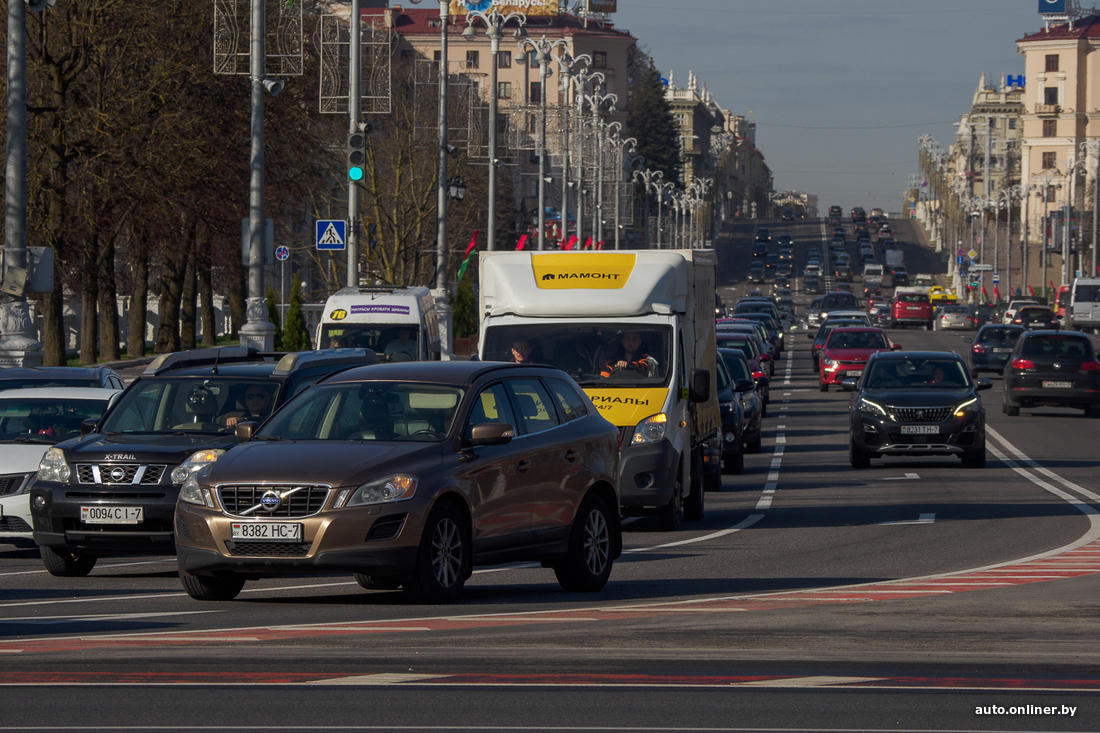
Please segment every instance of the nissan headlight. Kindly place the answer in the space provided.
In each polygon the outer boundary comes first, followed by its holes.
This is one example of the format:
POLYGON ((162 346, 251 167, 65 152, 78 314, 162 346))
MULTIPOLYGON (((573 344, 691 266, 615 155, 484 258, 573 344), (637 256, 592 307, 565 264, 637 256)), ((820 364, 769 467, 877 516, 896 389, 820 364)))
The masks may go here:
POLYGON ((977 398, 972 399, 963 403, 957 407, 954 413, 955 417, 960 418, 966 417, 968 415, 975 415, 980 414, 981 406, 977 398))
POLYGON ((631 442, 632 446, 657 442, 664 439, 666 434, 666 428, 668 421, 668 416, 664 413, 658 413, 647 418, 638 424, 635 429, 631 442))
POLYGON ((219 457, 225 452, 223 449, 205 449, 196 452, 182 462, 180 465, 173 469, 170 476, 172 483, 177 484, 183 483, 191 476, 200 469, 217 461, 219 457))
POLYGON ((417 477, 412 475, 398 474, 368 482, 355 489, 353 494, 350 489, 342 491, 336 500, 335 508, 361 506, 396 502, 411 499, 415 494, 418 483, 417 477))
POLYGON ((38 469, 37 478, 46 481, 66 483, 71 475, 71 470, 65 459, 64 451, 56 447, 51 447, 46 452, 40 462, 38 469))
POLYGON ((887 416, 885 409, 881 406, 865 398, 861 398, 858 404, 858 410, 862 412, 883 417, 887 416))
POLYGON ((199 472, 198 470, 188 475, 181 488, 179 497, 181 501, 202 506, 213 508, 214 504, 213 498, 209 489, 201 487, 199 480, 199 472))

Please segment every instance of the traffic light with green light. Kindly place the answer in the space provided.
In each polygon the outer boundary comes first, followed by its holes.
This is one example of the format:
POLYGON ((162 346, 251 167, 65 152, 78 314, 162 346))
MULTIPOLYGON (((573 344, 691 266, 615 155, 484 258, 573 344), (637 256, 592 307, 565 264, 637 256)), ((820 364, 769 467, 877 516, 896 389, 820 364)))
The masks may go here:
POLYGON ((346 160, 349 180, 358 181, 364 177, 366 132, 355 132, 349 133, 347 137, 346 154, 346 160))

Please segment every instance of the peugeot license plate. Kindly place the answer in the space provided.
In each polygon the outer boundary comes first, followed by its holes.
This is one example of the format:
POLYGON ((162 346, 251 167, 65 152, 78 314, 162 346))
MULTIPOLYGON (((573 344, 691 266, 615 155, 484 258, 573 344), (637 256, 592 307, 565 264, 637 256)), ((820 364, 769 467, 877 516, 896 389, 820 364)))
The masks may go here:
POLYGON ((1072 388, 1073 384, 1072 382, 1064 381, 1049 381, 1045 380, 1041 383, 1043 388, 1049 388, 1068 389, 1072 388))
POLYGON ((80 506, 81 522, 87 524, 137 524, 143 521, 143 507, 95 506, 80 506))
POLYGON ((231 527, 231 538, 235 540, 248 540, 282 542, 299 542, 301 538, 301 524, 284 522, 232 522, 231 527))
POLYGON ((935 425, 916 425, 914 426, 901 426, 901 432, 904 435, 919 434, 939 434, 939 426, 935 425))
POLYGON ((1013 350, 1010 348, 1000 347, 996 347, 992 349, 994 353, 1002 353, 1006 354, 1011 352, 1013 350))

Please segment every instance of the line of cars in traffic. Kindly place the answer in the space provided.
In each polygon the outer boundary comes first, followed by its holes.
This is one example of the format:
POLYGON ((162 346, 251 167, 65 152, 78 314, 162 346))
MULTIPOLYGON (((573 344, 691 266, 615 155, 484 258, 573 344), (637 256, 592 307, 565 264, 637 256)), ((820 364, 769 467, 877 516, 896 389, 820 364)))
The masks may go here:
POLYGON ((27 506, 21 513, 4 501, 4 520, 20 513, 22 538, 33 537, 49 573, 67 578, 88 575, 101 555, 176 554, 183 589, 198 600, 229 600, 250 580, 289 573, 350 572, 364 589, 402 589, 415 602, 448 602, 457 597, 475 565, 534 560, 553 570, 565 591, 590 593, 603 587, 622 548, 618 492, 619 432, 566 373, 548 366, 470 361, 382 364, 371 349, 346 348, 272 355, 234 346, 162 355, 125 389, 26 389, 0 393, 0 431, 6 445, 34 447, 39 458, 23 464, 11 494, 27 506))

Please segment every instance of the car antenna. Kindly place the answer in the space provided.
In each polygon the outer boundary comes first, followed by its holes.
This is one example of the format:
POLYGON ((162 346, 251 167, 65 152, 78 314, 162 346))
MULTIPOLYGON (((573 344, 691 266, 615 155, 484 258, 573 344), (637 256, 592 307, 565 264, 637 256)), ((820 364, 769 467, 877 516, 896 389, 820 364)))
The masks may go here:
POLYGON ((220 353, 221 349, 219 347, 216 351, 214 363, 212 367, 212 375, 218 375, 218 369, 217 365, 220 357, 220 353))

